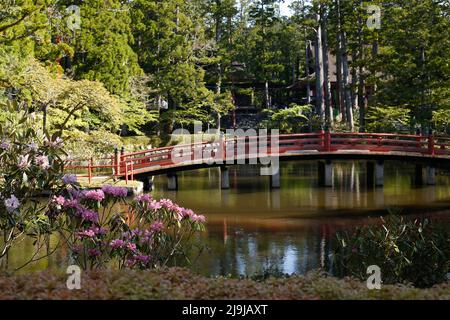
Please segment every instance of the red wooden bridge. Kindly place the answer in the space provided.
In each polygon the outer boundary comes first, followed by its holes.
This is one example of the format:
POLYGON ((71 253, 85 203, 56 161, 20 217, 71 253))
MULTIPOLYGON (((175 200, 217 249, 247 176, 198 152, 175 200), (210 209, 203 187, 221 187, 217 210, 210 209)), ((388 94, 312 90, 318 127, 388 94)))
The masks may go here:
POLYGON ((121 153, 104 159, 70 160, 66 167, 66 172, 72 172, 91 179, 96 176, 113 176, 127 180, 161 174, 207 167, 235 164, 244 160, 253 160, 265 157, 277 157, 281 160, 300 160, 315 159, 322 160, 341 159, 396 160, 407 161, 435 166, 443 166, 450 167, 450 138, 433 136, 392 134, 368 133, 334 133, 322 131, 317 133, 295 134, 271 136, 218 138, 214 141, 200 142, 184 145, 178 145, 141 151, 132 153, 121 153), (264 153, 258 152, 258 147, 261 142, 268 146, 264 153))

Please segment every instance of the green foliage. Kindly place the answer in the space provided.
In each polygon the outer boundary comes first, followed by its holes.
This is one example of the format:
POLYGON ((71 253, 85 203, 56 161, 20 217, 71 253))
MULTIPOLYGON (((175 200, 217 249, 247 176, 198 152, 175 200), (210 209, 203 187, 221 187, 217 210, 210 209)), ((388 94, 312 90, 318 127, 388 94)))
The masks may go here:
POLYGON ((401 132, 410 129, 411 125, 411 121, 410 110, 406 108, 393 107, 387 106, 375 106, 369 108, 366 116, 367 126, 367 130, 370 132, 383 132, 388 133, 401 132))
POLYGON ((38 129, 35 114, 29 114, 25 108, 17 103, 10 102, 0 106, 8 111, 5 121, 0 126, 0 210, 0 232, 3 237, 0 248, 0 263, 4 260, 13 245, 25 236, 35 237, 37 247, 42 249, 43 243, 40 235, 47 235, 49 230, 49 223, 46 214, 48 207, 48 202, 40 203, 35 197, 45 194, 50 198, 56 193, 60 192, 65 186, 62 180, 64 163, 62 158, 66 155, 61 148, 62 142, 57 135, 50 136, 38 129))
POLYGON ((69 130, 64 133, 64 138, 66 142, 66 151, 71 159, 84 159, 108 157, 114 154, 115 147, 121 149, 123 142, 119 136, 110 132, 102 130, 96 131, 98 130, 91 131, 87 133, 77 130, 69 130))
POLYGON ((302 106, 293 104, 288 108, 284 109, 276 110, 271 109, 265 110, 269 115, 269 119, 267 123, 267 127, 271 129, 279 129, 281 133, 299 133, 303 130, 308 127, 310 118, 312 114, 312 106, 302 106))
POLYGON ((371 265, 378 265, 381 270, 382 281, 386 284, 405 283, 411 283, 418 287, 428 287, 447 281, 447 274, 450 270, 450 259, 449 230, 445 225, 445 221, 426 219, 418 220, 409 219, 398 215, 392 215, 381 219, 382 225, 369 226, 357 229, 352 232, 342 232, 337 234, 337 244, 335 249, 334 262, 336 273, 340 276, 352 276, 361 279, 367 279, 367 267, 371 265))
POLYGON ((446 134, 450 134, 450 109, 442 109, 440 110, 434 111, 433 114, 432 121, 436 129, 439 133, 446 134))

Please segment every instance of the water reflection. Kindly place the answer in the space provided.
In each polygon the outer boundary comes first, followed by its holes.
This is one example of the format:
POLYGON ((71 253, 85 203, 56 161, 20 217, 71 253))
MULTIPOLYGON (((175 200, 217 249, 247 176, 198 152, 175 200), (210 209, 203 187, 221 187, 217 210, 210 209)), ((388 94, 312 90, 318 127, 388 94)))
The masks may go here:
MULTIPOLYGON (((334 237, 337 230, 345 229, 358 225, 373 223, 378 220, 367 216, 376 216, 388 207, 403 207, 406 213, 425 214, 439 209, 438 215, 450 218, 450 176, 441 175, 437 176, 437 187, 414 187, 414 166, 389 161, 385 165, 385 188, 366 189, 365 162, 342 162, 334 165, 334 188, 317 188, 317 167, 315 162, 288 162, 281 165, 281 190, 269 190, 269 178, 259 176, 259 166, 230 167, 231 190, 220 190, 220 170, 216 168, 181 173, 179 177, 179 192, 167 191, 165 176, 155 177, 154 196, 171 198, 181 205, 206 215, 208 220, 207 231, 202 238, 208 249, 198 258, 194 271, 207 275, 250 275, 271 268, 286 273, 302 273, 319 268, 332 272, 332 252, 334 237)), ((22 272, 67 266, 67 254, 62 250, 47 259, 43 259, 25 268, 22 272)), ((20 266, 32 252, 32 241, 26 241, 11 252, 10 264, 14 267, 20 266)))
POLYGON ((194 270, 209 275, 241 275, 261 272, 265 269, 275 269, 284 273, 304 273, 310 270, 320 268, 332 272, 332 251, 335 231, 369 223, 375 223, 376 219, 369 219, 368 216, 377 216, 389 207, 403 207, 405 213, 425 213, 439 209, 441 215, 450 216, 450 180, 448 176, 439 176, 437 187, 414 187, 414 166, 388 161, 385 166, 385 188, 366 188, 365 162, 342 162, 334 165, 334 188, 318 188, 317 169, 315 162, 299 163, 282 163, 281 174, 281 189, 269 190, 269 177, 260 177, 258 166, 246 166, 230 168, 231 190, 220 190, 220 173, 218 169, 207 169, 199 171, 181 173, 179 179, 179 192, 167 191, 165 177, 156 177, 154 194, 158 197, 168 197, 174 199, 183 206, 189 207, 207 215, 208 221, 208 231, 203 238, 209 249, 199 259, 194 270))

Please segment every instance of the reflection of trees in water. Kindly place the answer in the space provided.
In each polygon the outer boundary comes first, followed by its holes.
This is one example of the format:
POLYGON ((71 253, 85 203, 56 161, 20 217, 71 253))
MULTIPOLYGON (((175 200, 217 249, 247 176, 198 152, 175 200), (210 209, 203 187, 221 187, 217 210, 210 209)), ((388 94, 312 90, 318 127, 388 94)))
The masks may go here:
POLYGON ((330 272, 332 247, 329 239, 335 234, 327 225, 317 225, 301 228, 297 232, 285 231, 271 232, 270 230, 254 228, 246 230, 237 226, 227 226, 227 233, 217 225, 210 226, 208 240, 210 251, 200 259, 199 264, 195 269, 204 274, 241 276, 239 275, 249 275, 249 276, 269 270, 290 274, 294 273, 303 274, 311 270, 320 268, 330 272))

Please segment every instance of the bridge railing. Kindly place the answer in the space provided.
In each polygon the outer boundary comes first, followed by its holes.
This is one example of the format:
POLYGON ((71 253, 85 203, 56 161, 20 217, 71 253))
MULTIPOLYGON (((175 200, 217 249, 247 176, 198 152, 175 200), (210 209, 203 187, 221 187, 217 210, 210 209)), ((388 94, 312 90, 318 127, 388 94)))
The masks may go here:
POLYGON ((202 161, 215 160, 227 161, 261 156, 259 148, 261 141, 266 147, 265 156, 304 152, 315 152, 330 153, 338 151, 355 151, 385 153, 389 152, 412 153, 431 156, 450 156, 450 138, 431 135, 409 135, 378 133, 337 133, 326 131, 322 131, 317 133, 273 135, 253 137, 222 137, 216 140, 171 146, 131 153, 117 155, 95 161, 91 159, 81 161, 76 164, 77 160, 73 160, 67 165, 66 170, 74 172, 86 177, 91 181, 92 177, 98 175, 111 175, 128 179, 141 172, 167 167, 194 163, 198 160, 202 161), (185 163, 180 163, 180 159, 185 159, 185 163), (210 156, 205 158, 204 154, 210 156))

